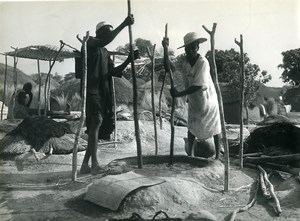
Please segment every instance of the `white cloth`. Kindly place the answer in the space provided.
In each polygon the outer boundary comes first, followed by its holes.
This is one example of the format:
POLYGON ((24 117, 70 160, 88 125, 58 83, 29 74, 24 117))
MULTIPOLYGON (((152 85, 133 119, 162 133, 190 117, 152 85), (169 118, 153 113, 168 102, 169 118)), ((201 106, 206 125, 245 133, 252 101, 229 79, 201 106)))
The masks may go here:
POLYGON ((206 58, 200 55, 195 64, 191 67, 190 63, 185 59, 182 65, 183 79, 186 88, 193 86, 201 86, 204 90, 199 90, 192 94, 188 95, 188 130, 196 137, 201 140, 209 138, 217 134, 221 133, 221 129, 219 109, 217 96, 215 88, 210 73, 210 69, 209 64, 206 58))

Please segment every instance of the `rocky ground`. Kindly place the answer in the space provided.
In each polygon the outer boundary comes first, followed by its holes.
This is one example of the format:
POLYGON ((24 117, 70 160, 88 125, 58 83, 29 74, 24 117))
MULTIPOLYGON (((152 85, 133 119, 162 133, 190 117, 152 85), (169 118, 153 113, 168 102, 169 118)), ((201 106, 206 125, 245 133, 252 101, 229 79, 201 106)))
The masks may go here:
MULTIPOLYGON (((258 172, 256 169, 246 168, 240 171, 234 163, 235 159, 231 158, 229 191, 224 193, 224 173, 223 158, 219 161, 213 161, 212 165, 200 168, 189 164, 176 163, 171 167, 167 163, 155 164, 145 164, 143 169, 131 168, 137 173, 147 176, 153 176, 161 178, 167 181, 162 184, 137 190, 127 196, 118 211, 111 211, 83 199, 89 186, 101 178, 101 175, 78 175, 76 182, 71 181, 72 159, 72 154, 67 155, 54 155, 37 163, 32 156, 22 163, 22 167, 16 163, 15 157, 0 158, 0 220, 107 220, 113 218, 129 218, 134 211, 144 218, 150 219, 158 210, 163 210, 171 217, 184 218, 191 218, 190 214, 197 214, 193 216, 198 218, 202 214, 212 214, 215 220, 229 220, 231 214, 235 209, 240 208, 247 204, 253 195, 258 172)), ((272 200, 267 200, 259 193, 257 202, 251 209, 237 215, 236 220, 299 220, 300 214, 300 185, 291 175, 283 174, 275 175, 270 178, 275 187, 283 211, 280 217, 275 214, 272 200)), ((118 138, 119 142, 116 146, 112 144, 99 146, 98 156, 102 165, 106 165, 113 160, 132 156, 136 156, 136 147, 133 121, 118 121, 118 138)), ((142 148, 143 155, 154 155, 155 149, 153 123, 149 121, 140 121, 142 148)), ((164 121, 162 130, 158 129, 158 149, 159 155, 169 155, 170 129, 168 122, 164 121)), ((176 127, 174 155, 185 155, 183 138, 187 132, 185 127, 176 127)), ((79 169, 85 152, 78 152, 77 168, 79 169)), ((231 137, 237 135, 233 131, 231 137)))

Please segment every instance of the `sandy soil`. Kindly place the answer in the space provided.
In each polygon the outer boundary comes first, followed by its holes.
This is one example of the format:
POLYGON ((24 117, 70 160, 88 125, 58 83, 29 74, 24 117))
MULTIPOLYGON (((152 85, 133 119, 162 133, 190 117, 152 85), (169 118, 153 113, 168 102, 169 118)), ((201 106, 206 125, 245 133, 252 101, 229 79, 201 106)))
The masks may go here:
MULTIPOLYGON (((0 220, 106 220, 110 218, 129 218, 134 211, 144 218, 151 218, 158 210, 163 210, 171 217, 187 218, 191 213, 196 213, 202 210, 206 210, 215 216, 217 220, 228 220, 232 211, 247 204, 251 198, 255 185, 253 185, 257 177, 257 170, 246 168, 241 171, 232 162, 230 170, 230 191, 223 192, 224 169, 221 161, 215 161, 213 166, 201 168, 195 167, 188 164, 174 164, 171 168, 168 164, 152 165, 144 165, 143 169, 132 168, 135 172, 148 176, 155 176, 165 179, 165 183, 135 191, 126 198, 118 211, 114 212, 96 205, 83 199, 88 188, 94 181, 100 180, 102 176, 82 175, 78 174, 77 182, 71 182, 72 154, 68 155, 54 155, 38 163, 32 157, 22 164, 22 171, 13 158, 0 159, 0 220)), ((275 189, 281 203, 283 213, 278 218, 273 209, 273 202, 265 199, 259 193, 257 202, 249 211, 237 214, 236 220, 299 220, 300 214, 300 184, 296 182, 294 177, 277 175, 271 177, 271 182, 275 185, 275 189)), ((106 165, 113 160, 136 155, 136 146, 134 138, 134 125, 132 121, 120 121, 118 125, 118 138, 121 143, 115 145, 99 145, 98 156, 102 165, 106 165)), ((147 121, 140 121, 143 155, 153 155, 155 148, 152 123, 147 121)), ((169 154, 170 127, 168 123, 164 121, 163 130, 158 129, 159 155, 165 155, 169 154)), ((186 127, 176 127, 175 142, 175 155, 185 154, 183 138, 186 134, 186 127)), ((85 152, 79 152, 77 164, 79 169, 85 152)))

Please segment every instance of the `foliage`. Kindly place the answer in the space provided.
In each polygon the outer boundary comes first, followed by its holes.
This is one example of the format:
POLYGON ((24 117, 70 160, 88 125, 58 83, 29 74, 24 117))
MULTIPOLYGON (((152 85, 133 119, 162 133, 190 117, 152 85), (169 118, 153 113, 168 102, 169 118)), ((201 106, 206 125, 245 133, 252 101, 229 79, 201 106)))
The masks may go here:
MULTIPOLYGON (((241 86, 242 86, 241 81, 241 66, 240 61, 241 57, 239 52, 237 52, 233 49, 228 50, 216 50, 215 53, 216 63, 218 74, 218 81, 223 82, 229 83, 230 87, 235 90, 237 94, 240 94, 241 86)), ((244 60, 245 64, 244 68, 245 72, 245 81, 244 85, 245 93, 244 91, 245 104, 247 106, 256 98, 256 94, 261 84, 264 84, 271 80, 271 75, 268 74, 266 70, 261 72, 259 66, 255 64, 250 63, 250 59, 246 53, 244 53, 244 60)), ((210 50, 206 55, 206 56, 210 63, 212 62, 211 59, 212 56, 210 50)))
POLYGON ((55 76, 52 76, 53 79, 59 83, 63 80, 63 77, 56 72, 54 75, 55 76))
POLYGON ((280 68, 284 69, 282 74, 281 77, 284 83, 288 83, 291 85, 300 85, 300 48, 299 48, 297 49, 296 49, 285 51, 281 53, 283 57, 282 64, 278 65, 278 68, 280 68))
POLYGON ((63 81, 65 82, 69 80, 75 79, 75 73, 73 72, 69 72, 71 73, 66 74, 64 77, 63 81))
MULTIPOLYGON (((147 50, 147 48, 149 48, 151 52, 154 46, 150 40, 142 39, 143 38, 138 38, 134 40, 133 47, 139 50, 141 58, 142 57, 148 57, 147 50)), ((128 43, 123 46, 118 46, 116 49, 116 51, 121 52, 127 54, 129 53, 129 43, 128 43)), ((163 55, 163 48, 156 45, 155 56, 156 57, 162 57, 163 55)), ((169 54, 170 56, 174 56, 175 53, 173 49, 169 49, 169 54)))

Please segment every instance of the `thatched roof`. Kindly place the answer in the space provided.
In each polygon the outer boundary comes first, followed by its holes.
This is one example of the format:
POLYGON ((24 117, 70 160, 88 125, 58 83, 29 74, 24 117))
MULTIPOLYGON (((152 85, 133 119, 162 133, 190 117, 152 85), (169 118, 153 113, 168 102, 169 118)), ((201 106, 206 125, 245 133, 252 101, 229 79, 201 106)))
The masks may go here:
POLYGON ((62 61, 69 58, 80 57, 80 52, 76 52, 68 50, 63 48, 58 55, 59 47, 55 46, 47 45, 32 45, 34 46, 23 47, 25 48, 20 48, 15 51, 13 51, 5 53, 6 55, 11 56, 15 56, 15 52, 17 57, 21 58, 45 60, 46 61, 53 61, 57 55, 56 61, 62 61))

